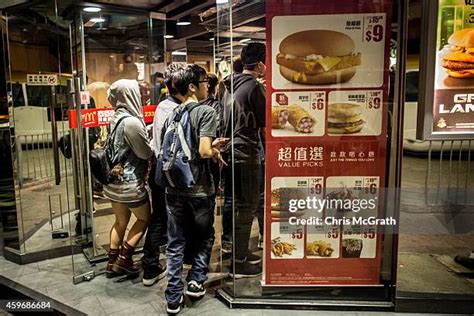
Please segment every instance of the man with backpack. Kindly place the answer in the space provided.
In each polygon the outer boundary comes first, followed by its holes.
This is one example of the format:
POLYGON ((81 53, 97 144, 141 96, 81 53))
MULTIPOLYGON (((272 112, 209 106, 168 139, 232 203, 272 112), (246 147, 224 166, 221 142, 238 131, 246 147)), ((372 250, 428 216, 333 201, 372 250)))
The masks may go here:
MULTIPOLYGON (((152 210, 143 249, 142 265, 144 272, 142 281, 145 286, 151 286, 161 279, 166 275, 166 268, 159 263, 160 251, 160 246, 167 244, 167 215, 165 197, 165 188, 157 185, 154 180, 156 169, 156 159, 153 160, 151 165, 148 183, 152 193, 152 210)), ((161 149, 161 135, 166 119, 170 117, 174 110, 179 106, 181 102, 178 98, 178 92, 172 86, 173 73, 187 65, 183 63, 173 63, 168 66, 165 72, 164 84, 166 85, 168 92, 167 98, 159 103, 156 109, 152 129, 153 138, 151 144, 156 158, 158 157, 161 149)))
POLYGON ((173 74, 173 86, 180 95, 182 103, 169 118, 165 124, 165 131, 162 135, 162 148, 160 157, 157 163, 157 183, 166 184, 166 200, 168 212, 168 241, 167 254, 168 284, 165 294, 167 302, 167 313, 176 314, 180 312, 184 301, 183 294, 184 286, 181 279, 187 232, 193 232, 194 248, 192 262, 192 266, 187 276, 187 287, 185 294, 191 297, 199 298, 205 295, 203 284, 207 279, 208 268, 214 240, 214 211, 213 207, 214 185, 209 169, 209 159, 221 160, 220 152, 214 139, 216 135, 217 118, 215 110, 210 106, 197 103, 207 97, 207 77, 206 72, 202 67, 195 65, 189 65, 173 74))
MULTIPOLYGON (((230 148, 226 151, 227 162, 233 164, 233 168, 226 168, 225 173, 224 206, 226 215, 234 211, 235 218, 234 222, 235 240, 233 240, 234 260, 230 267, 230 274, 236 278, 259 276, 263 272, 260 265, 261 257, 252 253, 249 249, 249 242, 251 229, 254 216, 259 204, 262 178, 261 150, 265 134, 265 87, 256 79, 265 76, 265 62, 266 48, 263 43, 252 42, 243 47, 240 55, 243 66, 243 72, 226 79, 226 91, 223 98, 224 108, 224 127, 223 136, 233 140, 232 154, 230 148)), ((224 215, 224 228, 229 227, 232 218, 224 215)))

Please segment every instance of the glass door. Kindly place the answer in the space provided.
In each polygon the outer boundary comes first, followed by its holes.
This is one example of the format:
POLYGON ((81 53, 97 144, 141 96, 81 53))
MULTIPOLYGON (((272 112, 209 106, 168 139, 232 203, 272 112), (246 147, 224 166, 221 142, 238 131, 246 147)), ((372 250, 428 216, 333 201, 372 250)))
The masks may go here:
MULTIPOLYGON (((78 212, 81 252, 73 255, 74 277, 75 283, 90 279, 104 272, 110 241, 110 231, 115 219, 114 211, 109 200, 104 196, 103 187, 91 174, 88 161, 89 151, 95 147, 103 145, 108 135, 108 121, 114 113, 107 99, 107 91, 111 84, 120 79, 136 79, 140 86, 143 106, 151 106, 158 97, 154 89, 156 74, 164 73, 164 41, 165 29, 164 16, 143 12, 110 10, 103 6, 96 12, 86 12, 80 7, 76 7, 76 15, 71 27, 71 46, 76 106, 76 118, 81 117, 76 124, 79 128, 75 129, 77 149, 76 171, 83 184, 77 187, 80 198, 78 203, 82 206, 78 212), (82 115, 78 117, 79 109, 82 115)), ((153 116, 152 108, 143 108, 152 115, 146 115, 145 121, 153 116)), ((132 216, 128 230, 136 219, 132 216)), ((137 249, 139 253, 143 240, 137 249)))
POLYGON ((71 76, 68 23, 57 13, 57 1, 49 0, 26 7, 19 6, 5 12, 3 16, 5 69, 8 95, 13 170, 19 243, 5 244, 4 254, 17 262, 24 263, 62 256, 70 253, 70 245, 75 236, 70 234, 69 226, 75 225, 73 211, 76 207, 74 203, 72 162, 63 145, 68 137, 69 126, 66 117, 69 101, 66 82, 71 76))

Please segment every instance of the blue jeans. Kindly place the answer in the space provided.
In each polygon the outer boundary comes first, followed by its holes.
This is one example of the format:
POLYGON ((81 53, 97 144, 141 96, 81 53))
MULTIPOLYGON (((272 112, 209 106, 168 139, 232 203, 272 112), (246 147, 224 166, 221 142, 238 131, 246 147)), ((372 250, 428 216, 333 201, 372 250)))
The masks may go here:
POLYGON ((215 238, 213 225, 214 221, 214 204, 213 197, 191 197, 167 194, 166 199, 168 214, 168 240, 167 255, 168 283, 165 295, 167 302, 172 303, 178 302, 183 293, 184 285, 181 279, 183 262, 187 236, 190 236, 189 240, 194 240, 193 245, 192 267, 188 273, 186 280, 187 282, 194 280, 200 284, 204 283, 207 279, 207 275, 211 253, 215 238))

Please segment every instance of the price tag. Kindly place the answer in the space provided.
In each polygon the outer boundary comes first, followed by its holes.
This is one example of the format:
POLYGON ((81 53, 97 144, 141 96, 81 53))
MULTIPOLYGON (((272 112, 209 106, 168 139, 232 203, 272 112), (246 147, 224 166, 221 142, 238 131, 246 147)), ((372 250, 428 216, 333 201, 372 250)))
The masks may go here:
POLYGON ((316 93, 312 93, 311 96, 311 109, 314 110, 323 110, 325 105, 325 93, 323 92, 318 92, 316 93))
POLYGON ((323 193, 323 178, 321 177, 317 178, 312 178, 311 180, 310 189, 310 193, 312 194, 319 195, 323 193))
POLYGON ((382 91, 378 90, 376 91, 369 91, 368 94, 367 102, 366 107, 368 109, 378 110, 379 109, 382 107, 382 91))
POLYGON ((379 183, 379 177, 368 177, 364 178, 364 193, 368 194, 373 195, 377 194, 379 183))
POLYGON ((364 17, 364 40, 367 42, 375 42, 375 43, 383 41, 385 33, 384 31, 385 19, 383 15, 373 15, 364 17))
POLYGON ((302 239, 303 237, 304 231, 303 233, 303 228, 295 228, 297 229, 293 229, 293 231, 291 233, 291 239, 302 239))

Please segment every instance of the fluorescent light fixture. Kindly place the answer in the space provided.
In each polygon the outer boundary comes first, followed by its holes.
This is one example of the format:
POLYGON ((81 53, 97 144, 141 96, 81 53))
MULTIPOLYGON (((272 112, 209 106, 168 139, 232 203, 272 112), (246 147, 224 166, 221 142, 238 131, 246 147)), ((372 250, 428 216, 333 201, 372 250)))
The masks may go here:
POLYGON ((101 17, 95 17, 97 18, 92 18, 91 17, 90 22, 97 23, 101 23, 106 21, 106 19, 101 17))
POLYGON ((213 41, 214 41, 214 37, 212 37, 208 40, 213 41))
POLYGON ((238 42, 243 43, 250 41, 252 40, 249 38, 245 38, 247 39, 243 39, 238 42))
POLYGON ((170 35, 168 34, 163 36, 165 37, 163 38, 169 39, 174 38, 174 35, 170 35))
POLYGON ((181 26, 186 26, 191 24, 191 22, 187 21, 178 21, 176 24, 176 25, 181 26))
POLYGON ((180 51, 173 51, 171 54, 174 56, 186 56, 187 54, 186 52, 180 51))
POLYGON ((224 4, 228 3, 228 0, 216 0, 216 4, 224 4))
POLYGON ((101 11, 101 8, 97 7, 86 7, 82 10, 86 12, 96 13, 101 11))

